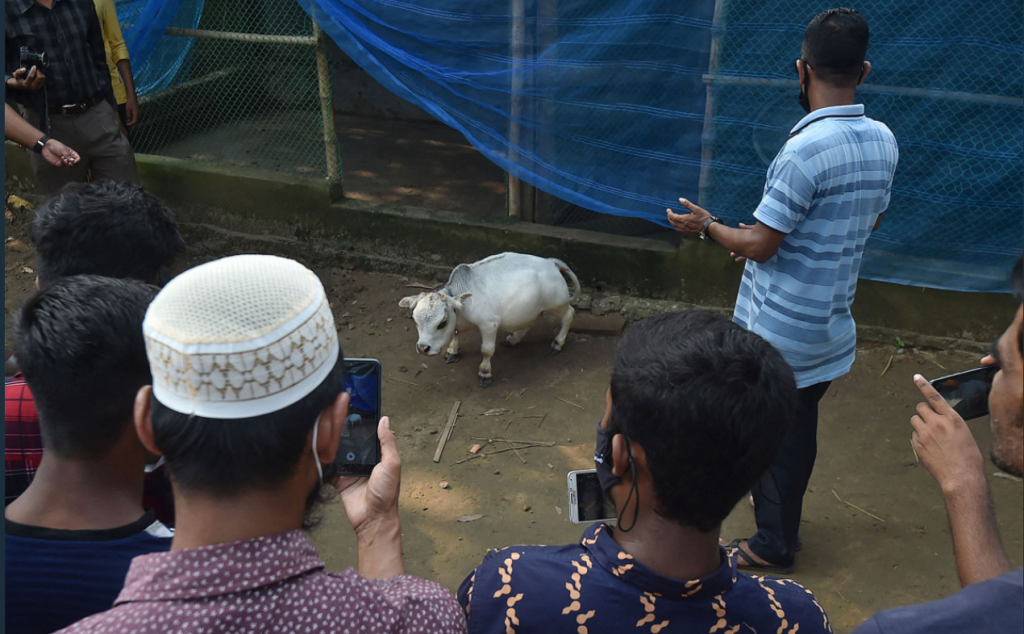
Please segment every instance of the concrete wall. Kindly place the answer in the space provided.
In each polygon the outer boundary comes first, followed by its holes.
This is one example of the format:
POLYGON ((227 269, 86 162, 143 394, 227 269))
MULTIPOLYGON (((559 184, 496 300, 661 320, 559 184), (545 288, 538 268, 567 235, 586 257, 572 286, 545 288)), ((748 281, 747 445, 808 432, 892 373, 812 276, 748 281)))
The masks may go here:
MULTIPOLYGON (((458 262, 469 262, 501 251, 517 251, 564 259, 585 285, 599 292, 621 292, 652 298, 725 309, 731 308, 742 271, 721 248, 695 240, 685 240, 681 248, 658 242, 520 222, 509 218, 487 219, 448 212, 339 199, 340 192, 323 181, 249 169, 203 164, 160 157, 138 156, 139 170, 145 187, 175 207, 183 221, 215 226, 228 233, 255 220, 303 257, 327 257, 415 275, 442 275, 458 262), (210 206, 229 213, 210 213, 210 206)), ((995 339, 1011 321, 1017 306, 1009 295, 939 291, 861 280, 854 309, 862 339, 893 343, 896 334, 918 346, 977 349, 995 339)), ((25 151, 10 143, 6 147, 8 188, 31 188, 33 180, 25 151)))
POLYGON ((403 119, 429 121, 437 121, 431 115, 414 105, 400 98, 386 89, 360 67, 331 40, 328 45, 332 63, 332 93, 333 105, 336 112, 342 114, 384 119, 403 119))

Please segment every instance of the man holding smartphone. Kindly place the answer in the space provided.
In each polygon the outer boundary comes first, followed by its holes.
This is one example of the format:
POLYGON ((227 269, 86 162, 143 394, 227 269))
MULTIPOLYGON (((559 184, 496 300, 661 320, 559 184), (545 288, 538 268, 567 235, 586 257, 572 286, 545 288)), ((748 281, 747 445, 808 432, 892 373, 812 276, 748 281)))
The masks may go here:
POLYGON ((839 8, 815 15, 805 30, 800 59, 794 62, 800 85, 799 102, 808 113, 796 126, 769 168, 762 200, 753 214, 757 224, 727 227, 722 220, 684 199, 679 199, 689 213, 667 213, 671 226, 684 234, 721 244, 746 264, 734 311, 734 321, 766 339, 781 352, 796 376, 801 407, 779 456, 753 490, 758 533, 749 539, 734 539, 728 545, 736 550, 741 566, 778 574, 792 572, 799 538, 803 498, 816 460, 818 403, 833 380, 848 373, 855 359, 856 329, 851 312, 865 243, 887 208, 899 152, 894 136, 884 124, 866 117, 864 105, 855 103, 857 87, 868 77, 872 66, 865 59, 869 38, 868 25, 856 10, 839 8))
POLYGON ((376 426, 382 457, 369 476, 331 479, 358 540, 358 569, 329 574, 302 529, 313 525, 321 499, 324 468, 335 460, 351 398, 344 389, 345 365, 329 304, 319 278, 295 261, 267 255, 242 255, 217 260, 186 271, 167 284, 150 306, 143 327, 154 384, 139 391, 135 406, 135 426, 143 446, 165 457, 174 488, 178 524, 170 552, 134 559, 114 608, 74 624, 67 632, 205 631, 402 632, 464 633, 465 621, 452 595, 440 585, 404 574, 398 504, 401 463, 387 417, 376 426))
POLYGON ((579 543, 563 546, 515 546, 491 553, 461 585, 458 594, 473 632, 628 632, 643 627, 644 632, 799 632, 806 634, 831 632, 826 616, 809 591, 789 580, 754 577, 735 570, 735 562, 718 543, 721 523, 776 455, 789 424, 797 391, 791 370, 776 350, 758 336, 711 312, 690 311, 653 316, 634 325, 618 345, 605 414, 597 429, 595 464, 601 487, 617 508, 618 525, 598 524, 587 529, 579 543))
MULTIPOLYGON (((934 602, 890 610, 877 614, 856 630, 856 634, 962 634, 970 632, 1020 632, 1024 627, 1024 568, 1013 569, 1002 545, 985 476, 985 459, 964 420, 921 375, 915 375, 914 382, 926 400, 917 406, 917 414, 911 419, 913 445, 922 462, 941 487, 949 517, 959 578, 963 589, 957 594, 934 602)), ((991 353, 982 360, 983 365, 997 367, 988 400, 992 443, 990 458, 1002 470, 1019 477, 1024 474, 1024 308, 1023 303, 1010 326, 992 346, 991 353)), ((1011 287, 1018 304, 1024 300, 1022 261, 1018 259, 1011 277, 1011 287)))

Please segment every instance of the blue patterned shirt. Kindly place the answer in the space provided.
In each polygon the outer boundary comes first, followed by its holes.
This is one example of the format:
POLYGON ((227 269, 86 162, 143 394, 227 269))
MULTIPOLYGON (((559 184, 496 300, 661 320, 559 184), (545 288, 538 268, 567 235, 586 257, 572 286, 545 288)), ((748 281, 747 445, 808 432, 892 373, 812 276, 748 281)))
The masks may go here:
POLYGON ((850 310, 854 299, 864 246, 879 215, 887 209, 898 156, 897 144, 891 131, 883 124, 865 117, 863 104, 818 109, 801 119, 769 168, 763 198, 753 215, 758 221, 786 235, 775 255, 763 264, 747 260, 734 312, 734 321, 771 343, 791 365, 799 388, 834 379, 848 372, 855 357, 856 329, 850 310))
POLYGON ((489 553, 479 567, 462 583, 457 596, 467 614, 470 633, 555 633, 590 634, 632 632, 707 632, 711 634, 735 634, 749 631, 811 634, 832 632, 827 617, 809 590, 790 580, 751 576, 737 571, 734 560, 723 552, 720 568, 703 578, 691 580, 673 579, 656 574, 619 547, 612 537, 612 528, 603 524, 589 527, 578 544, 563 546, 516 546, 489 553))

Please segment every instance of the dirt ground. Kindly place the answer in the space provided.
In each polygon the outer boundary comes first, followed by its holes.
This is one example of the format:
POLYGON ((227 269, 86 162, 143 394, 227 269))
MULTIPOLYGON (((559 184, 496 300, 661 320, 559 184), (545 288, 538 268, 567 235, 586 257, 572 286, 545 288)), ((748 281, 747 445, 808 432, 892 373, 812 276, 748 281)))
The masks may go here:
MULTIPOLYGON (((476 380, 479 336, 464 334, 462 362, 447 366, 440 357, 423 357, 415 354, 415 327, 397 300, 415 292, 407 278, 312 263, 331 299, 345 355, 380 358, 384 369, 383 411, 391 417, 404 464, 401 505, 407 572, 438 580, 454 591, 489 549, 518 543, 557 544, 576 541, 584 528, 568 522, 565 475, 569 470, 593 467, 594 427, 601 415, 616 338, 571 334, 562 355, 548 356, 548 344, 556 329, 553 322, 540 323, 516 349, 499 348, 493 359, 494 386, 481 390, 476 380), (551 442, 554 446, 506 452, 464 462, 471 444, 483 444, 485 453, 505 448, 502 438, 551 442), (439 435, 456 400, 461 401, 460 417, 439 463, 432 462, 439 435), (508 410, 496 416, 484 413, 495 409, 508 410), (458 519, 480 515, 472 522, 458 519)), ((909 419, 919 398, 910 378, 919 371, 930 378, 976 365, 975 355, 938 351, 931 355, 895 354, 895 347, 873 346, 860 349, 852 372, 834 383, 821 405, 818 463, 804 504, 803 546, 793 578, 811 589, 829 614, 836 632, 847 632, 879 609, 945 597, 959 589, 948 524, 939 489, 911 451, 909 419)), ((31 212, 17 209, 5 221, 5 344, 9 347, 13 313, 32 289, 34 263, 26 238, 31 212)), ((991 475, 989 481, 1006 548, 1014 565, 1022 563, 1022 482, 991 475)), ((331 570, 356 565, 355 543, 340 504, 330 504, 313 538, 331 570)), ((751 508, 742 501, 723 526, 723 537, 746 537, 755 530, 751 508)), ((216 256, 190 239, 191 251, 178 268, 184 269, 216 256)), ((970 423, 982 448, 990 446, 986 419, 970 423)), ((265 252, 273 245, 251 244, 249 251, 265 252)))

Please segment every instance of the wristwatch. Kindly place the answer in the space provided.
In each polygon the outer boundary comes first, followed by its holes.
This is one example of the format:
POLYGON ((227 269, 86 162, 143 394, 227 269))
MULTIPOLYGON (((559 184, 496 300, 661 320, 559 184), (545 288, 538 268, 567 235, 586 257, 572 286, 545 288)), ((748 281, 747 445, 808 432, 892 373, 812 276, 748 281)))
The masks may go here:
POLYGON ((707 241, 714 242, 714 239, 709 235, 708 231, 711 224, 716 223, 725 224, 721 218, 711 215, 703 223, 699 235, 699 239, 707 241))
POLYGON ((43 149, 45 145, 52 137, 45 135, 39 139, 34 146, 33 149, 36 153, 42 153, 43 149))

